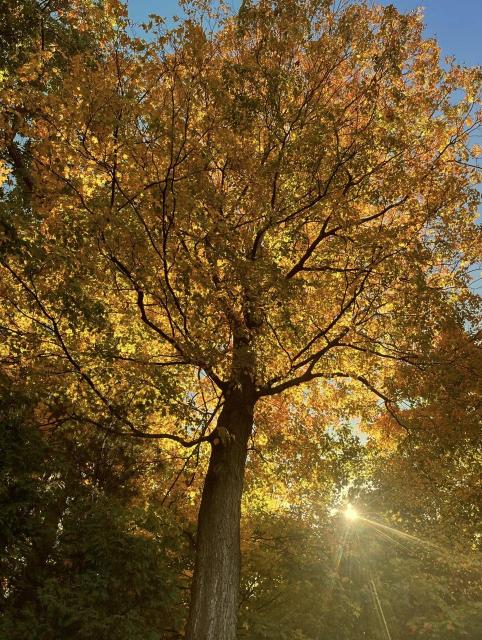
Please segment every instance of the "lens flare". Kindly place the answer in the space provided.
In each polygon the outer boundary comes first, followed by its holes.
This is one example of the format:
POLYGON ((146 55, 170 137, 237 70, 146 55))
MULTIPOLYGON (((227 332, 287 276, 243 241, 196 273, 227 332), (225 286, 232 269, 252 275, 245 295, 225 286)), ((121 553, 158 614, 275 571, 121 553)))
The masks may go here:
POLYGON ((348 504, 344 513, 346 519, 350 521, 355 521, 359 516, 359 515, 356 509, 350 504, 348 504))

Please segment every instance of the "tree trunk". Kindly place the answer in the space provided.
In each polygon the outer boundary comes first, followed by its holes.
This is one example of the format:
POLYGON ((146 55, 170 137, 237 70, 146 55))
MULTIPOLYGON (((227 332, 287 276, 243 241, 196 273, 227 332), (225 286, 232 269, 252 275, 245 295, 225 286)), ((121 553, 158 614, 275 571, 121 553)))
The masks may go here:
POLYGON ((247 452, 248 440, 252 430, 255 395, 253 385, 244 385, 244 388, 232 390, 227 394, 213 439, 210 461, 204 485, 198 520, 195 567, 191 592, 191 603, 186 631, 186 640, 231 640, 235 639, 240 580, 240 509, 247 452))

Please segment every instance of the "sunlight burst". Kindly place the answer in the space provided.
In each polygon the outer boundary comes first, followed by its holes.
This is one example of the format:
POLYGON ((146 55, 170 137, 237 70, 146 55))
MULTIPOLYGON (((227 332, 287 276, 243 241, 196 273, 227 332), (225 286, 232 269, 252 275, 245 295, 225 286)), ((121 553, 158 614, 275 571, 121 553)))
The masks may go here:
POLYGON ((350 504, 348 504, 344 513, 346 519, 352 521, 356 520, 359 516, 357 510, 350 504))

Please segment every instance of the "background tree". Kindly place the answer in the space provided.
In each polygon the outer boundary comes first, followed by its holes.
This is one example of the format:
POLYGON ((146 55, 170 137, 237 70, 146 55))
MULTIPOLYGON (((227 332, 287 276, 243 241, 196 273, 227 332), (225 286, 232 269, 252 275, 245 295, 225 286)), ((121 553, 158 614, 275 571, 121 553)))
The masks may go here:
POLYGON ((446 537, 437 539, 444 546, 463 553, 467 549, 477 549, 479 544, 476 521, 480 520, 479 481, 477 469, 480 464, 480 380, 482 375, 480 353, 480 332, 470 335, 460 324, 450 323, 440 335, 433 347, 430 365, 412 370, 402 366, 392 383, 398 387, 401 420, 409 432, 408 438, 390 416, 381 417, 384 424, 383 431, 391 434, 399 443, 393 451, 393 459, 387 455, 386 463, 374 476, 374 480, 384 487, 384 503, 403 516, 405 508, 412 513, 419 513, 417 535, 433 537, 431 525, 440 524, 439 535, 445 532, 446 537))
POLYGON ((379 400, 395 415, 397 410, 386 382, 398 360, 413 365, 423 356, 469 285, 467 265, 475 256, 476 175, 468 162, 467 138, 476 125, 468 119, 478 98, 480 72, 455 66, 442 70, 436 43, 423 40, 420 15, 400 15, 394 8, 304 0, 244 2, 237 16, 226 16, 204 4, 175 29, 167 31, 156 21, 156 38, 147 42, 129 36, 123 6, 110 1, 98 6, 80 1, 62 15, 75 31, 95 33, 95 44, 57 65, 53 47, 37 52, 2 81, 2 126, 6 141, 3 174, 11 174, 4 191, 2 357, 15 372, 26 357, 49 392, 47 410, 56 416, 112 434, 164 440, 171 446, 195 447, 208 441, 211 449, 199 514, 188 639, 234 638, 240 573, 239 529, 242 488, 249 443, 260 413, 277 395, 291 390, 291 407, 331 402, 345 405, 346 415, 370 415, 380 409, 379 400), (29 197, 18 206, 18 189, 29 197))
POLYGON ((186 574, 190 566, 191 544, 183 531, 189 511, 184 508, 182 521, 177 507, 168 509, 164 496, 172 480, 169 456, 139 442, 113 440, 110 435, 68 423, 59 424, 41 412, 42 403, 30 393, 26 398, 21 387, 3 379, 1 383, 0 484, 0 637, 15 640, 53 640, 58 638, 141 639, 164 640, 178 637, 183 625, 188 584, 186 574))
MULTIPOLYGON (((290 452, 284 459, 276 455, 280 449, 291 451, 287 442, 263 446, 263 467, 247 474, 246 498, 251 506, 246 511, 242 602, 238 635, 243 638, 390 638, 477 638, 482 620, 480 561, 478 460, 480 453, 480 351, 477 338, 469 335, 455 323, 444 329, 433 347, 430 362, 413 368, 402 364, 391 384, 391 394, 398 399, 398 421, 388 412, 372 425, 363 424, 369 439, 363 444, 350 433, 334 425, 327 431, 319 414, 315 420, 327 439, 336 439, 310 457, 301 446, 303 462, 297 471, 297 456, 290 452), (260 487, 263 471, 270 467, 269 473, 279 482, 253 492, 251 482, 260 487), (360 516, 352 521, 345 514, 347 500, 355 501, 360 516), (317 484, 305 469, 316 469, 317 484)), ((298 429, 309 432, 310 416, 306 411, 307 423, 298 429)), ((298 414, 289 432, 296 433, 296 423, 304 418, 298 414)))

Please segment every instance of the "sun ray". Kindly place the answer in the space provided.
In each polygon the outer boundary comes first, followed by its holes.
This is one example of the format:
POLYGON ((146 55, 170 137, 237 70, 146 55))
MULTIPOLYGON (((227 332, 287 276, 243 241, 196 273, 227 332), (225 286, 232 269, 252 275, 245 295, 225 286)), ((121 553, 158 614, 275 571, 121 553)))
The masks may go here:
POLYGON ((438 546, 430 541, 419 538, 413 535, 400 530, 381 523, 377 521, 374 521, 360 515, 358 515, 358 519, 371 525, 389 531, 406 539, 417 543, 435 548, 438 546))
POLYGON ((339 569, 344 553, 348 537, 350 534, 350 528, 345 528, 343 532, 342 538, 336 550, 334 566, 334 571, 332 576, 329 582, 327 590, 327 597, 331 597, 334 589, 336 577, 339 571, 339 569))
POLYGON ((392 640, 386 619, 384 615, 382 606, 376 589, 370 564, 365 553, 362 553, 362 545, 358 529, 356 532, 356 537, 360 553, 358 558, 361 566, 363 569, 366 577, 373 606, 377 619, 382 630, 389 640, 392 640))
POLYGON ((358 513, 357 520, 368 525, 380 534, 384 533, 392 542, 397 543, 408 551, 410 551, 408 547, 395 539, 389 533, 400 537, 407 542, 411 542, 429 549, 443 556, 447 559, 457 560, 458 561, 462 560, 466 563, 479 566, 479 560, 470 558, 466 553, 461 553, 455 549, 450 549, 440 544, 427 539, 423 539, 393 527, 383 524, 377 520, 372 520, 358 513), (383 532, 379 530, 383 528, 383 532))
POLYGON ((385 539, 386 539, 408 551, 411 552, 410 548, 408 547, 404 544, 392 537, 386 533, 378 529, 375 525, 371 525, 376 532, 385 539))
POLYGON ((343 537, 337 550, 335 565, 335 571, 338 572, 341 562, 350 531, 349 529, 345 529, 344 534, 343 532, 343 537))
POLYGON ((392 640, 392 639, 387 622, 375 583, 372 577, 370 577, 370 583, 373 595, 377 610, 388 640, 392 640))

